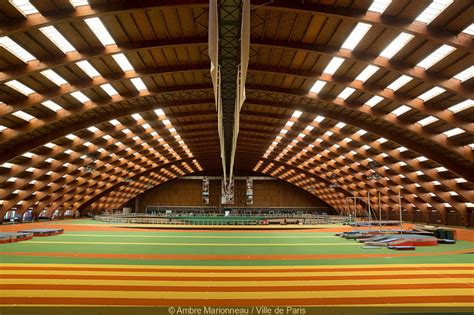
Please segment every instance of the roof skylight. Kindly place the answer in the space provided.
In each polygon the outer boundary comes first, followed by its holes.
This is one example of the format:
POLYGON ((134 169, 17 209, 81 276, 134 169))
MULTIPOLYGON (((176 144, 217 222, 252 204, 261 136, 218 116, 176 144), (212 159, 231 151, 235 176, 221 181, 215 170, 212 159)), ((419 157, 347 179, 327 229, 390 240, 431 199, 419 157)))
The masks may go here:
POLYGON ((390 84, 391 85, 387 86, 387 89, 392 89, 390 90, 396 91, 406 84, 412 80, 412 78, 408 76, 404 75, 401 76, 390 84))
POLYGON ((448 130, 442 133, 445 135, 449 138, 460 134, 466 132, 463 129, 459 128, 455 128, 448 130))
POLYGON ((363 82, 367 81, 373 74, 379 70, 379 67, 372 65, 370 65, 366 67, 355 79, 356 80, 363 82))
POLYGON ((144 83, 141 78, 137 77, 136 78, 132 78, 131 81, 132 83, 138 91, 147 90, 147 88, 145 84, 144 83))
POLYGON ((415 36, 407 33, 402 33, 396 37, 379 55, 379 56, 384 57, 388 59, 390 59, 395 55, 404 47, 405 47, 408 42, 415 36))
POLYGON ((426 126, 435 122, 439 119, 433 116, 429 116, 425 118, 418 121, 417 123, 424 127, 425 126, 426 126))
POLYGON ((337 97, 342 99, 344 100, 348 98, 355 90, 355 89, 350 87, 346 87, 337 97))
POLYGON ((100 86, 108 95, 112 97, 113 96, 118 94, 118 93, 112 85, 108 83, 100 85, 100 86))
POLYGON ((370 99, 368 101, 367 100, 365 104, 371 107, 375 106, 376 105, 382 101, 383 99, 383 97, 376 95, 374 96, 370 99))
POLYGON ((83 103, 89 102, 90 100, 86 95, 79 91, 77 91, 70 94, 70 95, 80 102, 83 103))
POLYGON ((434 0, 424 11, 415 18, 416 21, 422 22, 428 24, 429 24, 443 11, 454 1, 452 0, 434 0))
POLYGON ((77 7, 82 6, 89 5, 88 0, 71 0, 68 2, 70 2, 72 6, 77 7))
POLYGON ((0 46, 4 47, 5 49, 21 60, 26 63, 33 60, 36 60, 36 58, 26 50, 19 45, 7 36, 2 36, 4 37, 0 37, 0 46))
POLYGON ((462 31, 462 33, 468 34, 469 35, 474 36, 474 23, 471 24, 462 31))
POLYGON ((48 100, 41 103, 41 104, 47 108, 55 112, 57 112, 63 108, 54 102, 50 100, 48 100))
POLYGON ((426 102, 427 101, 439 95, 444 92, 445 92, 445 89, 439 87, 435 87, 418 96, 419 99, 421 99, 426 102))
POLYGON ((358 23, 357 25, 342 45, 341 48, 352 50, 356 47, 368 31, 372 26, 372 25, 364 23, 358 23))
POLYGON ((323 73, 324 73, 332 75, 336 72, 345 59, 337 57, 333 57, 326 67, 323 71, 323 73))
POLYGON ((64 53, 66 54, 70 52, 77 51, 64 36, 53 26, 46 26, 46 27, 39 28, 41 32, 54 44, 64 53))
POLYGON ((83 71, 91 78, 97 77, 102 75, 86 60, 84 60, 76 63, 77 66, 83 71))
POLYGON ((426 57, 421 61, 416 65, 424 69, 427 69, 434 65, 451 53, 455 50, 455 48, 451 46, 447 45, 444 45, 439 48, 426 57))
POLYGON ((35 118, 35 117, 23 111, 17 111, 11 114, 23 120, 28 122, 35 118))
POLYGON ((319 115, 315 117, 314 121, 318 122, 316 123, 321 123, 325 118, 326 117, 320 116, 319 115))
POLYGON ((292 114, 292 118, 294 118, 298 119, 302 114, 302 112, 297 110, 292 114))
POLYGON ((119 53, 112 56, 123 72, 131 71, 135 71, 133 67, 127 58, 123 53, 119 53))
POLYGON ((457 113, 468 109, 474 107, 474 100, 470 99, 469 99, 454 105, 447 109, 453 113, 457 113))
POLYGON ((406 105, 402 105, 391 112, 393 114, 397 116, 400 116, 411 110, 412 108, 406 105))
POLYGON ((136 113, 132 115, 132 118, 136 120, 137 121, 141 120, 143 119, 141 115, 137 113, 136 113))
POLYGON ((376 12, 382 14, 390 4, 391 4, 392 0, 374 0, 368 10, 369 11, 376 12))
POLYGON ((462 82, 468 80, 474 76, 474 66, 471 66, 467 68, 454 76, 454 78, 459 80, 462 82))
POLYGON ((28 96, 31 94, 35 93, 35 91, 30 88, 22 83, 16 80, 12 80, 4 83, 6 85, 22 94, 26 96, 28 96))
POLYGON ((324 87, 326 83, 325 81, 317 80, 310 90, 310 92, 319 93, 323 87, 324 87))
POLYGON ((17 8, 17 10, 23 14, 23 15, 27 16, 32 14, 39 13, 39 11, 31 4, 29 0, 10 0, 10 3, 17 8))
POLYGON ((157 115, 158 117, 162 116, 165 116, 165 114, 163 110, 161 109, 156 109, 155 111, 154 109, 155 115, 157 115))
POLYGON ((63 84, 68 84, 68 82, 54 71, 50 69, 42 71, 40 73, 49 80, 58 86, 65 85, 63 84))
POLYGON ((115 44, 115 42, 107 30, 102 22, 98 17, 93 17, 95 18, 89 18, 84 20, 84 21, 102 44, 104 46, 111 45, 115 44))

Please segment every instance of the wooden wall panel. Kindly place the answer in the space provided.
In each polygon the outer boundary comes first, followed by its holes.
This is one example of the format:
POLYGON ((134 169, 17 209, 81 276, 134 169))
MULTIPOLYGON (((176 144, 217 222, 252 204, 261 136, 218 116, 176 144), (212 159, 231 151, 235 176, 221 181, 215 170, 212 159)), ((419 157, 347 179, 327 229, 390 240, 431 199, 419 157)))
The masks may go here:
MULTIPOLYGON (((329 207, 327 204, 305 191, 297 187, 280 180, 254 180, 254 204, 248 207, 329 207)), ((177 179, 158 186, 147 191, 138 197, 138 202, 139 212, 143 212, 147 206, 203 206, 201 198, 202 180, 181 179, 177 179)), ((247 207, 245 203, 246 198, 245 193, 245 180, 237 180, 235 183, 234 207, 247 207)), ((220 180, 210 180, 210 207, 219 207, 219 203, 221 192, 221 184, 220 180)), ((133 205, 134 201, 127 204, 133 205)))

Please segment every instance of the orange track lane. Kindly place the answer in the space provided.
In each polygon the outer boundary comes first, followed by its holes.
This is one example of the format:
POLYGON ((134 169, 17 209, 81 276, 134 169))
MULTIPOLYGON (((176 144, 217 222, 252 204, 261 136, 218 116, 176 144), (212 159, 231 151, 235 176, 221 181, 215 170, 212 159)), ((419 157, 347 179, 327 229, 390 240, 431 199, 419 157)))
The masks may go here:
POLYGON ((284 299, 264 299, 240 300, 214 300, 210 299, 206 300, 189 299, 185 300, 175 299, 171 300, 153 299, 133 299, 111 298, 69 298, 65 297, 57 298, 40 297, 28 298, 24 297, 18 298, 16 297, 8 298, 7 305, 13 305, 17 304, 22 305, 26 304, 41 305, 86 305, 143 306, 236 306, 287 306, 291 305, 302 306, 335 305, 357 305, 380 304, 430 303, 472 303, 472 296, 411 296, 389 297, 376 297, 338 298, 284 299))

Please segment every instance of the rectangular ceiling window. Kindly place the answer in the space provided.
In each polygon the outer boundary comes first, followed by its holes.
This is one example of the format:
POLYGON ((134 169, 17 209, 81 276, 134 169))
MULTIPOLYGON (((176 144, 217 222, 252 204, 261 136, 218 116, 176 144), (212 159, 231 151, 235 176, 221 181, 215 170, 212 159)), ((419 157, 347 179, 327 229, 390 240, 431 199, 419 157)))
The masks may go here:
POLYGON ((36 154, 34 154, 30 152, 27 152, 22 155, 22 156, 27 158, 31 158, 36 154))
POLYGON ((454 1, 452 0, 434 0, 424 11, 415 18, 416 21, 422 22, 428 24, 429 24, 442 12, 454 1))
POLYGON ((66 138, 72 141, 73 140, 77 139, 78 137, 76 135, 72 134, 69 134, 65 136, 66 138))
POLYGON ((445 92, 445 89, 439 87, 435 87, 418 96, 418 98, 424 101, 425 102, 439 95, 444 92, 445 92))
POLYGON ((449 138, 460 134, 466 132, 463 129, 459 128, 455 128, 448 130, 442 133, 445 135, 449 138))
POLYGON ((25 112, 21 111, 18 111, 11 114, 23 120, 28 122, 34 119, 35 117, 25 112))
POLYGON ((321 123, 325 118, 326 117, 320 116, 319 115, 315 117, 314 121, 318 122, 316 123, 321 123))
POLYGON ((54 102, 50 100, 40 103, 47 108, 55 112, 57 112, 63 108, 54 102))
POLYGON ((27 16, 33 14, 39 13, 39 11, 31 4, 29 0, 10 0, 10 3, 20 12, 24 15, 27 16))
POLYGON ((325 85, 326 83, 325 81, 317 80, 310 90, 310 92, 317 93, 319 93, 325 85))
POLYGON ((363 82, 367 81, 373 74, 379 70, 379 67, 372 65, 368 65, 355 79, 355 80, 363 82))
POLYGON ((114 95, 115 95, 119 94, 111 84, 107 83, 108 84, 103 84, 100 86, 108 95, 112 97, 114 95))
POLYGON ((366 130, 361 129, 355 133, 361 136, 365 135, 367 132, 366 130))
POLYGON ((89 18, 84 20, 85 22, 91 30, 102 44, 104 46, 111 45, 115 44, 115 42, 107 30, 102 22, 98 17, 93 17, 95 18, 89 18))
POLYGON ((54 71, 50 69, 49 70, 45 70, 40 72, 42 75, 52 82, 58 86, 62 86, 63 85, 68 84, 68 82, 54 71))
POLYGON ((346 126, 346 124, 342 122, 340 122, 336 124, 335 127, 335 128, 339 128, 340 129, 346 126))
POLYGON ((93 126, 89 127, 88 126, 87 130, 93 133, 95 133, 99 131, 99 129, 97 127, 93 126))
POLYGON ((451 53, 455 50, 455 48, 449 45, 444 45, 439 48, 426 57, 421 61, 416 65, 424 69, 427 69, 434 65, 451 53))
POLYGON ((161 109, 157 109, 154 111, 156 116, 160 117, 165 116, 165 114, 163 110, 161 109))
POLYGON ((4 37, 0 37, 0 46, 3 47, 12 54, 21 60, 26 63, 30 61, 36 60, 36 58, 31 54, 7 36, 2 36, 4 37))
POLYGON ((400 116, 406 113, 412 109, 412 108, 406 105, 402 105, 391 112, 393 114, 397 116, 400 116))
POLYGON ((298 119, 302 114, 302 112, 297 110, 292 114, 292 118, 298 119))
POLYGON ((131 79, 132 84, 133 84, 138 91, 148 90, 142 79, 138 77, 136 78, 131 79))
POLYGON ((89 61, 84 60, 76 63, 77 66, 83 71, 91 78, 97 77, 102 75, 88 62, 89 61))
POLYGON ((411 41, 414 36, 410 34, 406 33, 402 33, 396 37, 379 55, 379 56, 384 57, 388 59, 390 59, 395 55, 403 48, 405 47, 407 43, 411 41))
POLYGON ((20 93, 26 96, 28 96, 34 93, 35 93, 35 91, 18 81, 16 80, 12 80, 4 83, 6 85, 20 93))
POLYGON ((374 0, 368 10, 369 11, 376 12, 382 14, 390 4, 391 4, 392 0, 374 0))
POLYGON ((350 87, 346 87, 337 97, 342 99, 345 100, 355 91, 355 89, 350 87))
POLYGON ((383 100, 383 97, 377 95, 375 96, 374 96, 370 99, 368 101, 367 100, 365 104, 371 107, 373 107, 379 103, 383 100))
POLYGON ((471 24, 462 31, 462 33, 468 34, 469 35, 474 36, 474 23, 471 24))
POLYGON ((352 50, 356 47, 369 30, 372 26, 372 25, 364 23, 358 23, 357 25, 350 34, 342 45, 341 48, 352 50))
POLYGON ((458 113, 468 109, 474 107, 474 100, 470 99, 454 105, 447 109, 453 113, 458 113))
POLYGON ((70 0, 71 5, 75 7, 83 6, 88 5, 89 5, 88 0, 70 0))
POLYGON ((44 146, 50 149, 54 148, 56 145, 56 144, 50 142, 44 145, 44 146))
POLYGON ((387 85, 387 89, 391 89, 392 91, 396 91, 412 80, 412 78, 408 76, 404 75, 401 76, 390 84, 388 87, 387 85))
POLYGON ((461 72, 455 75, 454 78, 463 82, 470 79, 474 76, 474 66, 471 66, 461 72))
POLYGON ((425 118, 418 121, 417 123, 422 126, 423 126, 423 127, 433 123, 439 120, 437 119, 439 118, 437 118, 433 116, 429 116, 425 118))
POLYGON ((136 113, 132 115, 132 119, 133 118, 137 121, 141 120, 143 119, 141 115, 136 113))
POLYGON ((119 53, 121 54, 116 54, 112 56, 123 72, 131 71, 135 71, 133 67, 127 58, 123 53, 119 53))
POLYGON ((72 98, 73 97, 80 102, 84 104, 85 103, 90 101, 90 100, 86 95, 79 91, 77 91, 72 93, 71 94, 72 98))
POLYGON ((114 119, 112 120, 110 120, 109 123, 110 123, 114 126, 120 125, 120 122, 118 120, 114 119))
POLYGON ((326 67, 323 71, 323 73, 334 75, 334 74, 338 69, 345 59, 337 57, 333 57, 326 67))
POLYGON ((70 52, 77 51, 64 36, 53 26, 48 26, 40 28, 40 31, 53 43, 64 53, 66 54, 70 52))

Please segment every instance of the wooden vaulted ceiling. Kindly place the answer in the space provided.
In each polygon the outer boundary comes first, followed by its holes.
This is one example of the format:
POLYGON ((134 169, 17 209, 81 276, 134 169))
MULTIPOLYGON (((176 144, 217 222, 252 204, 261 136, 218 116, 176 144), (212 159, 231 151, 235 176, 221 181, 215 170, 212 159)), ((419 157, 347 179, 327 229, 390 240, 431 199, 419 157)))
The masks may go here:
MULTIPOLYGON (((382 193, 383 210, 396 209, 398 190, 402 189, 403 207, 409 211, 455 211, 464 219, 473 209, 474 191, 473 135, 474 129, 472 28, 474 9, 470 1, 455 0, 429 23, 415 20, 433 1, 394 0, 382 13, 367 10, 374 4, 372 0, 275 1, 252 1, 251 41, 249 71, 246 84, 247 98, 241 112, 240 129, 236 154, 236 171, 256 171, 280 178, 309 191, 339 210, 343 209, 346 196, 382 193), (344 43, 359 24, 371 27, 354 48, 344 48, 344 43), (412 38, 388 58, 379 54, 402 33, 412 38), (443 46, 452 50, 432 65, 421 67, 420 62, 443 46), (395 89, 391 84, 404 76, 408 79, 395 89), (373 73, 362 80, 359 76, 369 66, 373 73), (329 63, 339 60, 335 71, 326 70, 329 63)), ((34 211, 64 209, 114 209, 148 189, 176 177, 199 171, 213 171, 220 168, 219 140, 207 45, 208 1, 200 0, 187 1, 41 0, 31 2, 38 13, 25 13, 6 0, 0 6, 0 37, 11 39, 35 58, 24 62, 4 45, 0 49, 0 183, 1 215, 13 208, 23 212, 33 206, 34 211), (74 48, 66 54, 40 30, 53 25, 74 48), (98 17, 115 43, 103 45, 85 21, 98 17), (41 73, 51 69, 67 82, 56 85, 41 73), (28 96, 16 91, 10 83, 15 80, 34 90, 28 96), (84 60, 88 62, 100 75, 91 77, 77 65, 84 60), (122 53, 133 67, 125 71, 115 59, 122 53), (110 95, 101 87, 109 83, 118 94, 110 95), (131 82, 140 77, 146 88, 139 89, 131 82), (32 115, 21 118, 18 112, 32 115)))

